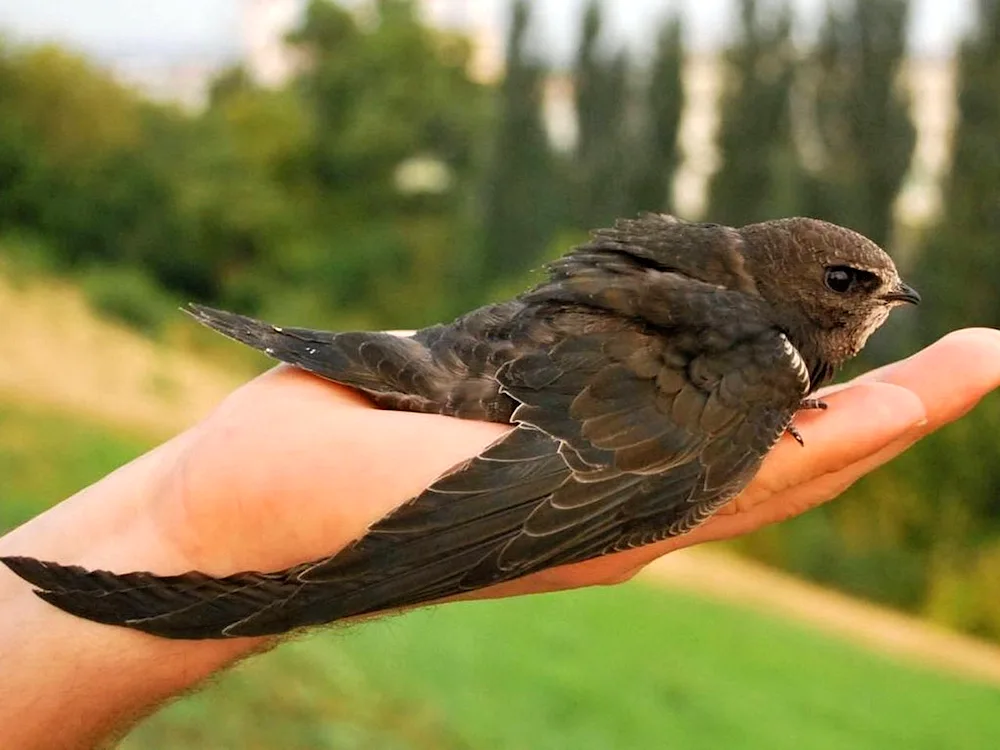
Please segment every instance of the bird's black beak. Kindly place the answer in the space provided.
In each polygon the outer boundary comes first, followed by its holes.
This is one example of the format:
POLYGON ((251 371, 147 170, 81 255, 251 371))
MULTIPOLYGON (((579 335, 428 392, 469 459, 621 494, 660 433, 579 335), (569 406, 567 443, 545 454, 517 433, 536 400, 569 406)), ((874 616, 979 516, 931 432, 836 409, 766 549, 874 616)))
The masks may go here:
POLYGON ((883 299, 890 302, 903 302, 916 305, 920 303, 921 297, 917 291, 900 280, 898 285, 883 295, 883 299))

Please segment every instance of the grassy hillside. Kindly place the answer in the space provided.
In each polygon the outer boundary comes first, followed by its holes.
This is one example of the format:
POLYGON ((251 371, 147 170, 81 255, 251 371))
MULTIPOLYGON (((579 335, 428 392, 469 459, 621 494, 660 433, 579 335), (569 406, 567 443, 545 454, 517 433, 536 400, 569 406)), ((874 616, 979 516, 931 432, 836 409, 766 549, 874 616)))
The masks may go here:
MULTIPOLYGON (((314 635, 241 666, 201 692, 178 701, 136 729, 122 745, 128 750, 230 749, 348 750, 352 748, 517 750, 539 748, 758 748, 940 748, 977 750, 993 746, 1000 733, 1000 690, 903 665, 774 617, 634 583, 624 587, 500 602, 457 605, 314 635)), ((34 407, 0 404, 0 525, 9 527, 143 451, 146 438, 34 407)))
POLYGON ((153 340, 120 323, 95 314, 81 290, 64 280, 43 277, 11 278, 0 261, 0 367, 0 400, 49 404, 63 411, 93 416, 118 425, 136 426, 156 434, 170 434, 198 420, 235 386, 259 370, 265 359, 199 326, 179 310, 172 310, 160 341, 153 340))

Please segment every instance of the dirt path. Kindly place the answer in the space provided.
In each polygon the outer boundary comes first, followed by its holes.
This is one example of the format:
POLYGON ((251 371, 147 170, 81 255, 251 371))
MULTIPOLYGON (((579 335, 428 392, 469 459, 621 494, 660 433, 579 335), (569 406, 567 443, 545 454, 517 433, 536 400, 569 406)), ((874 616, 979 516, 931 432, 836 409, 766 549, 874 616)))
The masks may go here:
MULTIPOLYGON (((0 398, 34 401, 162 435, 174 434, 204 415, 241 381, 241 376, 210 365, 191 354, 166 350, 123 327, 94 318, 79 292, 68 285, 51 284, 17 289, 0 277, 0 388, 0 398)), ((745 604, 793 618, 883 652, 911 659, 948 671, 1000 685, 1000 648, 889 610, 802 581, 757 564, 709 548, 677 552, 649 567, 645 576, 662 584, 745 604)))

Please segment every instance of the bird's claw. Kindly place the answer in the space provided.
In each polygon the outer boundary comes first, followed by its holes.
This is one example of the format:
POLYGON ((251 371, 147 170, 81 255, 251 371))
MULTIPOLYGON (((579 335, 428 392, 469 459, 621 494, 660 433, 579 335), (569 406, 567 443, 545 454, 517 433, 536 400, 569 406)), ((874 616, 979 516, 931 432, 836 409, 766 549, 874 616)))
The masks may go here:
MULTIPOLYGON (((799 408, 803 410, 825 410, 829 407, 824 401, 814 398, 807 398, 801 400, 799 408)), ((798 430, 792 422, 786 428, 786 432, 789 434, 803 447, 805 446, 804 440, 798 430)))
MULTIPOLYGON (((790 423, 786 428, 786 432, 792 436, 799 444, 800 446, 805 447, 804 439, 801 434, 795 426, 795 425, 790 423)), ((819 407, 824 409, 825 407, 819 407)))

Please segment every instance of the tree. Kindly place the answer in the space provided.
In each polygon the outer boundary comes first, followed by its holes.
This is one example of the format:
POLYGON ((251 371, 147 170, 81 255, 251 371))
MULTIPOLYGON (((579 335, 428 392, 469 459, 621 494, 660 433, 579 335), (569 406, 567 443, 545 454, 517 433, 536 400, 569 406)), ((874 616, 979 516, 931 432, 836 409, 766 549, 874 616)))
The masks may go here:
POLYGON ((171 222, 169 189, 141 158, 144 145, 146 105, 132 92, 116 83, 109 75, 79 57, 48 45, 0 50, 0 126, 4 130, 0 159, 5 163, 0 178, 0 215, 7 230, 14 227, 44 236, 61 266, 75 269, 95 263, 112 262, 146 251, 170 254, 172 245, 161 230, 171 222))
POLYGON ((591 0, 584 11, 574 72, 578 133, 574 162, 576 224, 582 227, 605 225, 629 209, 631 172, 629 161, 632 146, 628 122, 630 70, 628 58, 623 50, 611 56, 602 55, 599 49, 603 21, 599 0, 591 0))
POLYGON ((446 293, 464 273, 470 241, 463 227, 477 175, 479 145, 485 121, 484 90, 466 74, 471 48, 467 40, 422 25, 413 0, 378 0, 372 22, 363 24, 330 0, 311 0, 302 24, 288 39, 306 63, 296 83, 310 122, 310 137, 301 163, 312 189, 302 200, 312 205, 312 234, 323 244, 316 247, 310 274, 318 290, 324 286, 328 305, 370 308, 374 317, 364 323, 410 327, 451 312, 455 295, 446 293), (405 299, 413 299, 409 313, 401 309, 405 299))
POLYGON ((890 244, 895 201, 910 164, 916 133, 910 117, 908 97, 898 82, 906 50, 906 40, 909 0, 853 0, 848 15, 841 15, 831 0, 813 64, 816 70, 814 91, 817 113, 817 133, 825 157, 823 169, 814 186, 810 213, 851 226, 884 246, 890 244))
POLYGON ((471 49, 466 39, 441 33, 421 25, 413 0, 378 0, 374 25, 362 27, 350 13, 328 0, 311 0, 301 26, 289 39, 308 63, 297 83, 314 122, 314 159, 316 179, 324 192, 352 195, 362 202, 351 209, 379 213, 403 199, 395 185, 396 168, 408 158, 425 154, 443 162, 460 179, 468 176, 473 166, 482 118, 478 102, 483 100, 481 87, 470 80, 466 71, 471 49))
POLYGON ((741 0, 741 31, 739 39, 728 49, 725 58, 725 85, 721 107, 721 122, 718 146, 722 164, 711 180, 708 217, 713 221, 736 225, 801 213, 798 198, 803 178, 795 145, 790 105, 796 71, 796 61, 791 39, 792 15, 788 4, 782 5, 770 21, 755 0, 741 0))
POLYGON ((0 50, 0 218, 5 226, 39 234, 66 268, 86 270, 95 265, 126 267, 147 275, 184 297, 231 305, 264 315, 275 312, 331 325, 411 327, 449 315, 465 302, 450 293, 468 264, 470 215, 486 113, 485 89, 466 74, 471 48, 467 40, 422 26, 412 0, 379 0, 373 24, 363 24, 331 2, 314 0, 290 43, 298 47, 303 65, 297 80, 283 90, 263 91, 238 70, 225 71, 212 88, 209 109, 200 115, 146 102, 102 71, 57 48, 0 50))
POLYGON ((643 127, 632 161, 634 168, 630 201, 631 208, 654 211, 671 211, 673 206, 672 181, 680 161, 678 138, 684 103, 683 81, 682 77, 684 58, 683 32, 680 17, 675 15, 666 20, 660 28, 655 56, 648 72, 642 105, 643 127))
POLYGON ((529 51, 530 6, 526 0, 518 0, 512 4, 512 15, 507 42, 506 71, 499 93, 497 123, 493 136, 492 152, 483 192, 483 244, 482 279, 488 284, 501 283, 523 273, 543 257, 560 223, 563 197, 557 183, 556 164, 544 125, 542 106, 546 69, 529 51))
POLYGON ((958 61, 958 118, 953 137, 952 166, 944 187, 944 212, 914 270, 916 283, 932 304, 923 310, 921 328, 925 339, 930 340, 954 328, 971 325, 1000 327, 1000 301, 992 281, 1000 277, 1000 124, 1000 0, 979 0, 979 17, 973 32, 962 46, 958 61))
MULTIPOLYGON (((978 0, 978 19, 962 45, 958 59, 958 118, 953 135, 952 166, 944 187, 944 212, 914 268, 915 282, 928 302, 922 307, 919 330, 923 344, 954 328, 970 326, 1000 327, 1000 303, 993 283, 1000 277, 1000 128, 1000 0, 978 0)), ((921 444, 904 469, 910 469, 921 491, 933 533, 927 543, 935 557, 940 578, 926 606, 941 620, 1000 639, 1000 608, 996 603, 996 581, 1000 579, 1000 446, 994 438, 1000 428, 1000 402, 994 397, 964 420, 961 427, 948 430, 921 444)))

